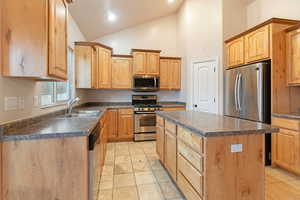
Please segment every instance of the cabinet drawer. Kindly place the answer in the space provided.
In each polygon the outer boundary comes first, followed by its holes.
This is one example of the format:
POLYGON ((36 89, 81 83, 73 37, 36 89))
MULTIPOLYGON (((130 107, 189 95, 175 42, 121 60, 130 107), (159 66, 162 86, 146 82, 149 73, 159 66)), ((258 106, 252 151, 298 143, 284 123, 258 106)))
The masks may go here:
POLYGON ((203 172, 203 157, 199 154, 194 151, 189 147, 179 140, 178 141, 178 153, 179 153, 195 167, 199 172, 203 172))
POLYGON ((178 165, 178 172, 179 170, 181 174, 182 173, 192 186, 200 195, 201 196, 203 196, 203 177, 198 170, 193 167, 184 157, 179 154, 178 155, 178 161, 177 159, 178 165))
POLYGON ((167 120, 165 120, 165 129, 174 134, 176 134, 176 124, 173 123, 167 120))
POLYGON ((277 126, 283 128, 299 131, 300 129, 300 120, 294 120, 290 119, 282 118, 273 117, 272 120, 272 125, 277 126))
POLYGON ((164 106, 163 111, 176 111, 185 110, 185 109, 184 105, 183 107, 165 107, 164 106))
POLYGON ((194 150, 197 152, 202 154, 203 152, 203 139, 202 137, 192 133, 192 132, 180 126, 178 126, 178 138, 185 142, 188 145, 194 150))
POLYGON ((157 124, 162 127, 164 127, 164 118, 161 117, 157 115, 156 120, 157 124))
POLYGON ((178 172, 177 182, 178 186, 184 195, 185 195, 186 199, 191 200, 202 200, 202 199, 191 185, 181 173, 182 172, 178 172))
POLYGON ((133 114, 133 110, 131 109, 119 109, 119 112, 121 115, 126 114, 130 115, 133 114))

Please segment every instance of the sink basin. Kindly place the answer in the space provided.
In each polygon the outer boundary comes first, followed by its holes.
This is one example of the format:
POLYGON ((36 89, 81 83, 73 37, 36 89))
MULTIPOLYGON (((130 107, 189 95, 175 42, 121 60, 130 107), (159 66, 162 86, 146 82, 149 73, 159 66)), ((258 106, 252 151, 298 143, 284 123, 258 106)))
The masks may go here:
POLYGON ((76 111, 69 114, 67 114, 57 117, 60 118, 91 118, 98 117, 101 112, 102 111, 90 110, 83 110, 81 111, 76 111))

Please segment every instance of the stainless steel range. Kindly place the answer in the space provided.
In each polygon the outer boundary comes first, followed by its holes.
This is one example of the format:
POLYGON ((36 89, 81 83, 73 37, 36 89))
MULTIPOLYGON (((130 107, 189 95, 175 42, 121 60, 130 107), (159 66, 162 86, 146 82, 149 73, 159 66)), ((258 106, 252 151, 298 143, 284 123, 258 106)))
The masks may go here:
POLYGON ((157 96, 155 95, 133 95, 132 98, 132 104, 134 105, 135 123, 134 140, 137 141, 141 141, 156 140, 156 116, 155 111, 157 111, 161 110, 161 106, 157 104, 157 96))

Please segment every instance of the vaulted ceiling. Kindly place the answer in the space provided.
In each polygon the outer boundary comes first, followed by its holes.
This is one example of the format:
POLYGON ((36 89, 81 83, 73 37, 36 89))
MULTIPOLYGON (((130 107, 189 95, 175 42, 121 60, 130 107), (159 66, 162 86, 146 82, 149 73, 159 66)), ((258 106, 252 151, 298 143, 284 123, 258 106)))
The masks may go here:
POLYGON ((94 40, 107 34, 113 33, 132 26, 136 25, 161 17, 174 13, 179 9, 181 5, 184 0, 176 0, 172 3, 169 3, 168 0, 76 0, 71 4, 69 6, 70 13, 77 23, 79 27, 88 40, 94 40), (112 22, 108 20, 109 13, 113 13, 116 17, 116 20, 112 22))

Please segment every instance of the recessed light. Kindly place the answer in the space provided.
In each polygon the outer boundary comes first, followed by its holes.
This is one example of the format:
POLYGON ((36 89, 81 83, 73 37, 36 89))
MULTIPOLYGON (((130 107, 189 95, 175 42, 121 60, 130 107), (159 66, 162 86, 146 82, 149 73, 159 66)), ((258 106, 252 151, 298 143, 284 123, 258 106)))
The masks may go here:
POLYGON ((174 3, 176 1, 174 0, 168 0, 168 3, 174 3))
POLYGON ((117 16, 112 12, 109 12, 108 15, 108 21, 113 22, 117 20, 117 16))

